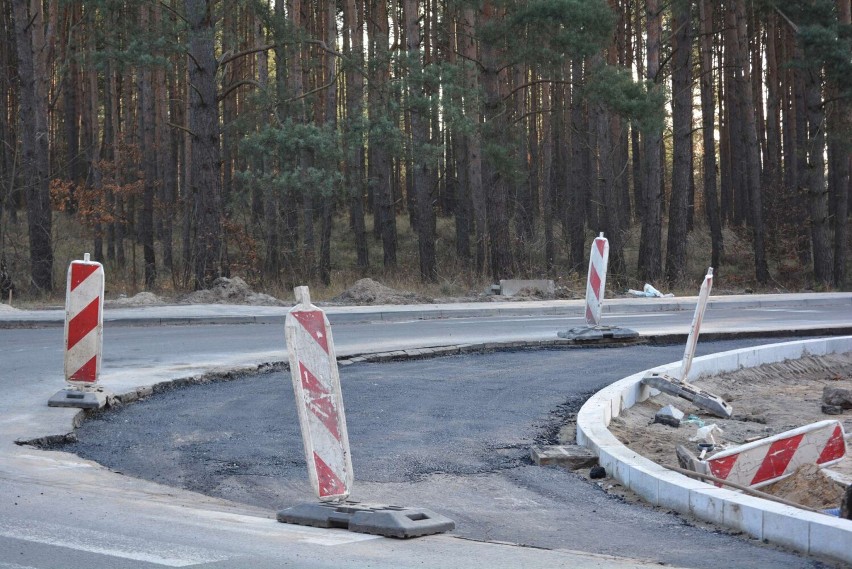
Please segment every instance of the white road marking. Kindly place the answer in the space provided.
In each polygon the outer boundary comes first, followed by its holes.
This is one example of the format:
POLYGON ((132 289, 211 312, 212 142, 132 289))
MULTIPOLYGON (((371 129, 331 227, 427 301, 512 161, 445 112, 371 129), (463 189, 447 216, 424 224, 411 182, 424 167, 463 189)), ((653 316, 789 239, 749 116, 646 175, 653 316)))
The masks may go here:
POLYGON ((75 527, 40 522, 0 520, 0 536, 86 552, 139 561, 171 567, 183 567, 226 560, 231 556, 222 552, 162 542, 152 542, 117 534, 111 534, 75 527))
POLYGON ((823 312, 822 310, 806 309, 802 309, 794 310, 796 309, 778 308, 753 308, 745 310, 749 311, 762 312, 774 312, 797 313, 819 313, 823 312))
POLYGON ((17 564, 0 562, 0 569, 37 569, 37 568, 29 566, 25 566, 17 564))
MULTIPOLYGON (((463 319, 453 319, 455 324, 476 325, 483 321, 490 323, 512 323, 522 321, 545 322, 563 322, 569 320, 585 321, 585 317, 533 316, 519 316, 515 317, 496 319, 487 317, 479 318, 467 321, 463 319)), ((604 313, 602 320, 602 324, 607 324, 603 320, 608 320, 634 318, 656 318, 670 316, 675 313, 656 312, 658 313, 628 314, 612 314, 604 313)), ((402 322, 393 322, 396 323, 404 323, 402 322)))

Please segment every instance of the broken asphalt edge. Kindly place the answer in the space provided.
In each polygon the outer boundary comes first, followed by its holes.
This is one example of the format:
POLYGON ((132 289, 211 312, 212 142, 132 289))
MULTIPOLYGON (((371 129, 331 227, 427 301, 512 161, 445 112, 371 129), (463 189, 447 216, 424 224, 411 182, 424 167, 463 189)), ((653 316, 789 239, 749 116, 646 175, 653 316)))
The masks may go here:
MULTIPOLYGON (((549 300, 545 301, 514 301, 405 305, 346 306, 321 306, 332 324, 375 322, 390 322, 460 318, 523 316, 548 316, 583 317, 586 303, 582 300, 549 300)), ((130 326, 236 324, 278 324, 283 322, 290 307, 282 306, 218 305, 163 305, 136 307, 104 307, 104 323, 130 326)), ((783 308, 794 305, 798 308, 852 305, 852 293, 797 293, 790 294, 733 295, 712 297, 707 305, 709 309, 761 309, 783 308)), ((694 311, 697 296, 668 298, 627 298, 607 299, 603 306, 603 314, 648 313, 694 311)), ((36 328, 64 326, 65 309, 0 311, 0 328, 36 328)))
MULTIPOLYGON (((621 379, 593 395, 583 406, 577 415, 577 443, 594 451, 609 475, 653 505, 667 508, 746 533, 757 539, 794 549, 803 553, 852 563, 852 521, 810 512, 743 494, 699 481, 672 471, 638 454, 620 442, 608 429, 609 422, 624 410, 650 397, 650 388, 640 383, 647 370, 621 379)), ((852 336, 788 342, 742 349, 696 358, 688 378, 691 382, 703 375, 712 375, 810 355, 852 352, 852 336)), ((652 369, 671 373, 680 367, 679 361, 652 369)))

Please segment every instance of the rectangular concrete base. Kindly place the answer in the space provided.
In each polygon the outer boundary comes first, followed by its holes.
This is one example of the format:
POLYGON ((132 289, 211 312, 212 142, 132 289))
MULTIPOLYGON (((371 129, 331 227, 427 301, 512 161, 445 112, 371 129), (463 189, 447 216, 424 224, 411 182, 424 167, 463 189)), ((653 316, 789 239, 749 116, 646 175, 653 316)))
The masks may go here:
POLYGON ((340 528, 355 532, 399 538, 409 538, 446 532, 455 528, 455 524, 452 520, 426 509, 395 506, 371 505, 348 501, 341 503, 311 503, 298 505, 278 512, 277 517, 278 522, 325 528, 340 528))
POLYGON ((555 465, 562 466, 570 470, 574 470, 594 466, 599 462, 594 452, 584 447, 576 445, 557 445, 555 446, 535 446, 531 447, 531 457, 536 464, 542 466, 555 465))
POLYGON ((48 400, 48 407, 67 407, 87 409, 100 409, 104 404, 106 399, 97 397, 95 393, 91 392, 87 392, 71 389, 65 389, 58 392, 48 400))

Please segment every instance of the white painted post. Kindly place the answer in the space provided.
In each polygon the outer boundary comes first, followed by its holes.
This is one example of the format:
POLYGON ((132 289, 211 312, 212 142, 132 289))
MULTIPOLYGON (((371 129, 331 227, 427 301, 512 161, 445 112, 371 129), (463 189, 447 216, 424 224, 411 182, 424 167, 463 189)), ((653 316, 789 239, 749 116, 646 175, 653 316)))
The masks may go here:
POLYGON ((66 382, 73 386, 90 386, 97 383, 100 371, 102 355, 103 325, 104 269, 100 263, 90 261, 90 255, 86 253, 83 261, 74 261, 69 265, 66 293, 65 346, 64 369, 66 382))
POLYGON ((590 326, 600 326, 602 305, 604 297, 609 251, 609 244, 602 231, 599 236, 592 243, 587 280, 585 321, 590 326))
POLYGON ((349 496, 354 479, 340 382, 330 325, 324 311, 311 304, 308 286, 301 286, 294 289, 297 303, 286 316, 285 329, 291 374, 303 440, 310 481, 317 496, 321 501, 343 501, 349 496))
POLYGON ((710 267, 701 286, 689 334, 687 340, 680 373, 679 379, 683 381, 687 381, 696 349, 701 326, 710 292, 712 288, 713 276, 713 268, 710 267))

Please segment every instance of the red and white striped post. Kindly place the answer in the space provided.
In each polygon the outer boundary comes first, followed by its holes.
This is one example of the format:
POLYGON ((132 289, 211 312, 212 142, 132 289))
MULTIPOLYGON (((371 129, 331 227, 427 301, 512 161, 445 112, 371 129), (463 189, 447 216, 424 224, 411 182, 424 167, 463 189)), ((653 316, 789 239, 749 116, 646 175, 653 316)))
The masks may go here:
POLYGON ((297 304, 287 313, 285 328, 291 374, 311 485, 321 501, 344 501, 350 494, 353 481, 353 473, 339 376, 330 324, 323 311, 310 303, 309 287, 302 286, 294 288, 297 304))
POLYGON ((598 237, 594 239, 591 249, 587 281, 585 320, 589 326, 599 326, 601 321, 601 308, 604 297, 609 251, 609 243, 602 232, 598 237))
POLYGON ((87 252, 83 261, 72 261, 68 270, 66 296, 65 343, 64 371, 66 381, 73 386, 91 386, 97 383, 100 371, 102 355, 103 325, 104 269, 100 263, 91 261, 87 252))
POLYGON ((701 286, 689 334, 687 340, 679 378, 683 381, 687 381, 687 377, 690 370, 695 353, 702 323, 713 281, 713 268, 710 267, 701 286))

